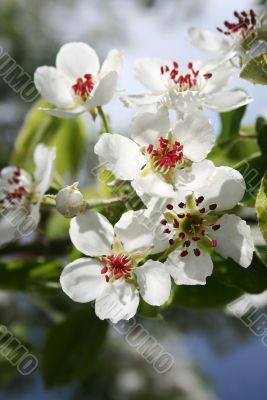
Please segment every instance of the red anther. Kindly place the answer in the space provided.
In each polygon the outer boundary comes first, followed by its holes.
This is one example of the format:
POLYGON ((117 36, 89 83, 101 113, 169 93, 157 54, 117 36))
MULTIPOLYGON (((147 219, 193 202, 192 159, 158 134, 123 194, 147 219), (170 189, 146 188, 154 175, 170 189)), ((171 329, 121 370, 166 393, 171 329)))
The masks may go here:
POLYGON ((212 73, 206 73, 202 76, 207 80, 210 79, 212 77, 212 73))
POLYGON ((181 257, 184 257, 188 255, 188 251, 187 250, 183 250, 180 254, 181 257))
POLYGON ((173 205, 171 204, 167 204, 166 208, 170 210, 173 210, 173 205))
POLYGON ((179 67, 178 63, 175 61, 173 61, 173 65, 175 69, 178 69, 179 67))
POLYGON ((101 269, 101 274, 106 274, 108 270, 108 268, 106 266, 101 269))
POLYGON ((159 222, 163 225, 166 225, 167 224, 167 220, 165 219, 163 219, 159 222))
POLYGON ((105 279, 107 283, 109 282, 109 278, 106 274, 105 276, 105 279))
POLYGON ((188 69, 192 69, 193 68, 193 64, 194 63, 190 62, 188 64, 188 69))
POLYGON ((200 252, 199 248, 195 248, 194 251, 195 256, 200 256, 201 252, 200 252))
POLYGON ((178 204, 179 209, 180 208, 184 208, 185 207, 185 203, 181 202, 178 204))
POLYGON ((201 213, 205 213, 205 208, 203 208, 198 211, 201 213))
POLYGON ((191 240, 195 241, 199 241, 200 239, 201 238, 196 236, 191 238, 193 239, 191 240))
POLYGON ((179 235, 178 235, 181 240, 183 240, 185 237, 185 233, 184 232, 180 232, 179 235))
POLYGON ((164 73, 164 69, 162 65, 160 69, 161 71, 162 76, 164 73))
POLYGON ((203 230, 205 229, 201 230, 201 235, 204 236, 205 236, 205 230, 203 230))
POLYGON ((172 245, 174 244, 174 240, 173 239, 169 239, 169 244, 172 245))
POLYGON ((186 240, 184 243, 184 247, 190 247, 190 240, 186 240))
POLYGON ((185 214, 177 214, 178 218, 182 219, 183 218, 185 217, 185 214))
POLYGON ((188 218, 192 218, 193 216, 191 213, 187 213, 186 216, 188 218))
POLYGON ((217 208, 217 204, 213 203, 215 204, 210 204, 209 207, 209 209, 213 211, 214 210, 217 208))
POLYGON ((152 144, 148 144, 150 145, 147 147, 147 153, 150 153, 148 154, 152 153, 153 149, 153 145, 152 144))
POLYGON ((204 201, 204 196, 199 196, 196 200, 196 204, 198 205, 204 201))
POLYGON ((179 223, 175 218, 173 221, 173 226, 174 228, 178 228, 179 227, 179 223))
POLYGON ((220 224, 216 224, 218 225, 213 225, 212 228, 215 232, 217 230, 220 229, 220 224))
POLYGON ((171 230, 167 228, 167 230, 166 228, 163 232, 164 234, 168 234, 171 233, 171 230))
POLYGON ((93 79, 91 74, 85 74, 84 77, 84 79, 80 77, 78 78, 77 79, 75 84, 73 85, 72 86, 73 89, 75 94, 85 99, 89 96, 94 87, 93 79))
POLYGON ((214 239, 213 241, 212 239, 210 243, 211 247, 215 248, 217 245, 217 240, 214 239))

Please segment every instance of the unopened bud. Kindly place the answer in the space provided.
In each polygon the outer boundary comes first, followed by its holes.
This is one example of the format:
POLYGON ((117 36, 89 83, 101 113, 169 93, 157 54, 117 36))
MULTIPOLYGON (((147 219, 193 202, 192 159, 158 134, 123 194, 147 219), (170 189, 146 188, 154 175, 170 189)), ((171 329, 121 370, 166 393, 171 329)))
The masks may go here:
POLYGON ((56 208, 64 217, 68 218, 72 218, 76 216, 80 213, 84 211, 85 207, 85 201, 82 194, 77 187, 79 183, 75 183, 72 185, 64 188, 58 192, 56 199, 56 208))

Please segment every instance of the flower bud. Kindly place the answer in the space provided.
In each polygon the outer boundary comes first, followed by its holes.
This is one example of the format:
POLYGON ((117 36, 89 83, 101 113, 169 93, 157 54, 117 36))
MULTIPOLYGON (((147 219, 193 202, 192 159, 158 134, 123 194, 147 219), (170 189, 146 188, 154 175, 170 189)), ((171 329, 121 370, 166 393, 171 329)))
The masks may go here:
POLYGON ((68 218, 72 218, 76 216, 84 210, 86 204, 82 194, 77 187, 79 183, 75 183, 72 185, 64 188, 58 192, 56 199, 56 208, 64 217, 68 218))

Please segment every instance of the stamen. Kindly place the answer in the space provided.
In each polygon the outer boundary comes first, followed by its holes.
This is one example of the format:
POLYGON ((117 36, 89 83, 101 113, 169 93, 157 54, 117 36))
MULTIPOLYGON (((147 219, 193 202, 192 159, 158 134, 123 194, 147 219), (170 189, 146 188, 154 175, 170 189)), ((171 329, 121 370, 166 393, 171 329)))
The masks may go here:
POLYGON ((90 74, 85 74, 83 79, 82 77, 77 78, 76 83, 73 85, 72 86, 73 89, 75 94, 80 97, 85 101, 90 95, 90 94, 94 88, 94 84, 92 75, 90 74))

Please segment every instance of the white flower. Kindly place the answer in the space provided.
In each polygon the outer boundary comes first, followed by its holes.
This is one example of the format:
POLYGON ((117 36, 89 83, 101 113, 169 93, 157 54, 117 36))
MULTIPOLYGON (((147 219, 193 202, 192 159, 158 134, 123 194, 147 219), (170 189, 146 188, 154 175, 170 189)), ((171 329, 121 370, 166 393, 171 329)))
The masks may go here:
POLYGON ((111 50, 108 54, 101 68, 98 56, 93 48, 83 42, 63 44, 58 53, 56 59, 56 68, 51 66, 43 66, 36 69, 34 76, 34 81, 37 89, 40 93, 42 97, 57 107, 42 109, 53 115, 62 118, 71 118, 88 111, 91 106, 100 106, 109 102, 115 91, 117 84, 118 78, 121 72, 123 61, 121 53, 117 50, 111 50))
POLYGON ((240 107, 253 101, 243 90, 223 90, 232 74, 234 69, 228 62, 224 64, 220 63, 214 64, 214 62, 198 63, 194 65, 190 62, 187 71, 181 72, 180 67, 176 61, 167 64, 163 61, 156 59, 144 58, 136 61, 134 71, 136 79, 151 91, 150 93, 129 96, 120 98, 126 106, 141 106, 155 104, 162 104, 181 113, 188 113, 195 109, 206 107, 211 110, 219 112, 229 111, 240 107))
POLYGON ((252 260, 254 246, 251 232, 249 226, 238 216, 231 214, 222 214, 223 211, 232 209, 243 197, 245 189, 244 179, 239 172, 229 167, 217 167, 215 173, 210 182, 200 190, 193 193, 186 194, 178 191, 177 198, 163 204, 156 203, 154 209, 148 209, 145 213, 145 217, 155 222, 155 238, 153 254, 165 250, 170 254, 165 264, 177 284, 205 284, 207 276, 211 275, 213 267, 212 259, 209 253, 212 248, 225 258, 231 258, 245 268, 249 266, 252 260), (159 211, 160 207, 164 208, 163 212, 159 211))
POLYGON ((27 235, 36 229, 40 218, 40 203, 43 195, 51 185, 53 179, 56 151, 55 147, 50 149, 42 144, 38 144, 34 153, 34 159, 36 167, 33 181, 32 176, 22 169, 15 167, 6 167, 1 171, 0 190, 0 206, 2 217, 0 221, 0 245, 5 244, 23 235, 27 235))
POLYGON ((71 220, 70 233, 71 240, 78 250, 92 258, 81 258, 71 263, 64 268, 60 280, 63 291, 73 300, 82 303, 95 300, 95 312, 100 319, 110 319, 114 324, 122 319, 129 319, 135 315, 139 304, 139 293, 148 304, 159 306, 168 300, 171 287, 171 279, 164 265, 156 261, 148 260, 143 265, 137 266, 148 254, 153 243, 153 233, 143 222, 142 213, 131 211, 124 214, 114 227, 110 223, 104 216, 94 211, 88 211, 71 220))
POLYGON ((239 11, 234 12, 235 21, 225 21, 223 28, 217 28, 217 33, 207 30, 201 30, 195 27, 191 27, 188 31, 188 39, 192 45, 202 50, 215 55, 217 57, 225 60, 230 59, 236 55, 241 55, 243 58, 247 52, 255 51, 255 46, 259 47, 258 40, 267 40, 267 20, 266 15, 257 16, 254 10, 238 12, 239 11))
POLYGON ((95 152, 99 157, 100 162, 104 163, 105 167, 113 173, 116 178, 123 180, 131 180, 133 188, 138 192, 151 194, 162 197, 174 197, 178 189, 194 189, 199 186, 201 180, 206 180, 213 168, 209 162, 203 161, 212 148, 215 138, 212 126, 209 120, 199 111, 186 115, 183 120, 178 120, 171 129, 167 111, 162 108, 155 112, 141 112, 136 115, 131 125, 132 140, 123 136, 106 133, 102 135, 95 147, 95 152))

